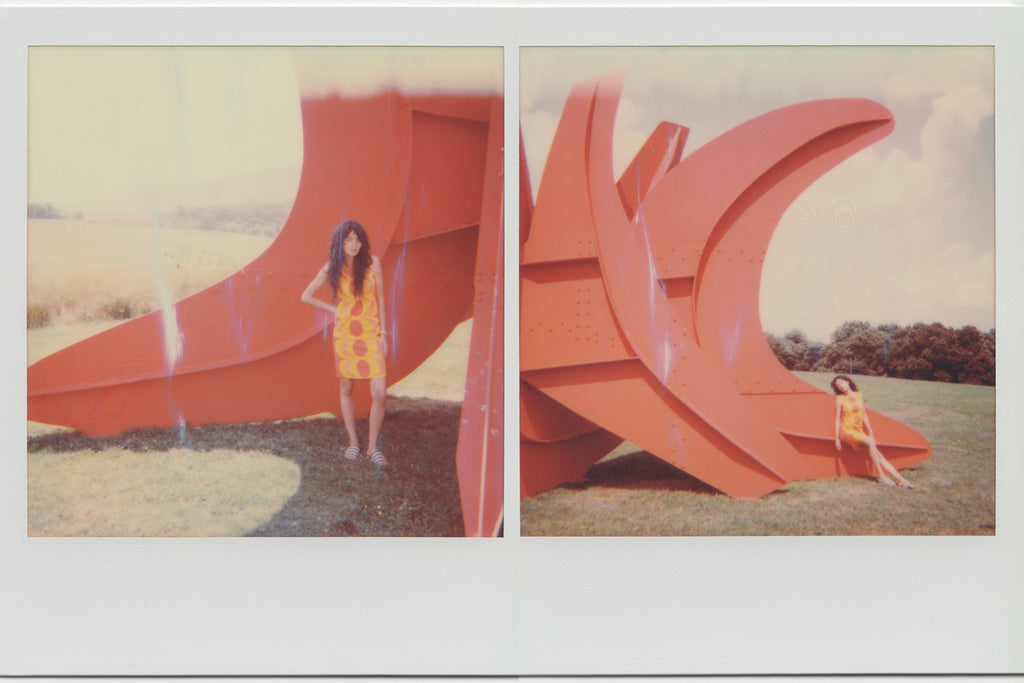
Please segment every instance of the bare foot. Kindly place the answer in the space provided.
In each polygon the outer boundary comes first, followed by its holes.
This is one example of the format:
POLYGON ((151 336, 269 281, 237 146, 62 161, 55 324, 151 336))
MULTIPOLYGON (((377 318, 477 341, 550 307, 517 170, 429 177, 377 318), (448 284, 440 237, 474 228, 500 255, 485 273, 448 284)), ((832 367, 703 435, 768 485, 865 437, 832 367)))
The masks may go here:
POLYGON ((884 486, 891 487, 895 487, 896 483, 890 478, 887 477, 883 478, 878 478, 878 482, 884 486))

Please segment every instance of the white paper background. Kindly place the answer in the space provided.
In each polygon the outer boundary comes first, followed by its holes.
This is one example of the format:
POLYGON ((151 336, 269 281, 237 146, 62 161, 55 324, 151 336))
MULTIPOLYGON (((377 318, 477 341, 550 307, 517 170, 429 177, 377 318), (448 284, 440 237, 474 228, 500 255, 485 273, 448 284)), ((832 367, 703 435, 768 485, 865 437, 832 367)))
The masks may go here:
MULTIPOLYGON (((3 459, 0 470, 0 674, 329 674, 970 673, 1024 671, 1024 512, 1024 459, 1020 455, 1021 288, 1022 145, 1022 10, 944 8, 547 9, 519 7, 392 9, 37 9, 0 7, 0 213, 8 294, 0 299, 5 331, 3 459), (506 150, 516 150, 518 45, 690 44, 949 44, 996 45, 998 423, 997 446, 997 535, 977 538, 735 538, 519 539, 517 463, 506 463, 506 539, 27 539, 26 532, 24 305, 25 300, 26 92, 27 46, 39 44, 287 45, 322 44, 504 45, 506 61, 506 150)), ((506 275, 506 378, 516 377, 517 281, 511 266, 506 275)), ((518 405, 514 381, 508 381, 506 453, 516 454, 518 405)), ((516 201, 506 201, 507 265, 517 262, 516 201)), ((507 154, 506 198, 517 197, 516 154, 507 154)))

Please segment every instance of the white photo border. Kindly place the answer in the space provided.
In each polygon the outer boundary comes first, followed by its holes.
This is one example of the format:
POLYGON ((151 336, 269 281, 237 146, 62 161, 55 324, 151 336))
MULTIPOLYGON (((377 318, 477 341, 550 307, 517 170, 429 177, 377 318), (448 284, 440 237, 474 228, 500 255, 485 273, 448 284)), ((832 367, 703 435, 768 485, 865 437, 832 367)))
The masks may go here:
POLYGON ((1021 120, 1024 11, 1015 6, 817 7, 569 6, 458 6, 453 4, 409 7, 0 7, 0 123, 0 201, 9 292, 1 300, 6 324, 4 460, 0 474, 0 675, 407 675, 1024 673, 1024 502, 1024 460, 1016 454, 1021 440, 1021 358, 1020 271, 1024 136, 1021 120), (25 390, 24 355, 27 48, 32 45, 468 45, 505 48, 506 150, 518 150, 518 48, 545 45, 816 45, 993 45, 996 65, 997 326, 1002 352, 997 365, 997 533, 990 537, 736 538, 520 538, 518 509, 517 278, 517 154, 506 154, 505 538, 492 539, 32 539, 26 537, 25 390))

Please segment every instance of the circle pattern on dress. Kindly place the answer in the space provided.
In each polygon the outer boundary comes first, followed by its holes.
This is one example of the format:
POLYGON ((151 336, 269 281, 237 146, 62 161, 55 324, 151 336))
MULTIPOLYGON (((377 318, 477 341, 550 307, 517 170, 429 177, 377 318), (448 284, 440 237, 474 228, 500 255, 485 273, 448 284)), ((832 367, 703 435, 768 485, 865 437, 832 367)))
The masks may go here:
POLYGON ((358 296, 353 292, 351 272, 347 269, 342 271, 333 337, 333 342, 338 377, 361 379, 386 376, 386 368, 380 342, 380 325, 377 302, 376 280, 372 270, 368 271, 364 279, 362 294, 358 296))

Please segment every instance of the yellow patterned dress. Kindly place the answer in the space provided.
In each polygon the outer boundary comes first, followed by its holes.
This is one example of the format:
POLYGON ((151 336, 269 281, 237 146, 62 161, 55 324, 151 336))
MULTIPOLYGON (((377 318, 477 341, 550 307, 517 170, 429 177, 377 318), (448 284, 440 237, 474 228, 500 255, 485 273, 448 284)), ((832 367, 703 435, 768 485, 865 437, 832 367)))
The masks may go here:
POLYGON ((855 448, 861 445, 869 436, 864 422, 865 408, 862 393, 851 391, 846 394, 839 396, 840 406, 840 427, 839 438, 855 448))
POLYGON ((333 332, 334 348, 337 364, 337 376, 352 379, 365 379, 386 376, 385 365, 380 343, 381 332, 377 296, 377 284, 373 268, 367 268, 363 283, 362 293, 359 297, 353 293, 351 268, 344 267, 340 278, 335 323, 333 332))

